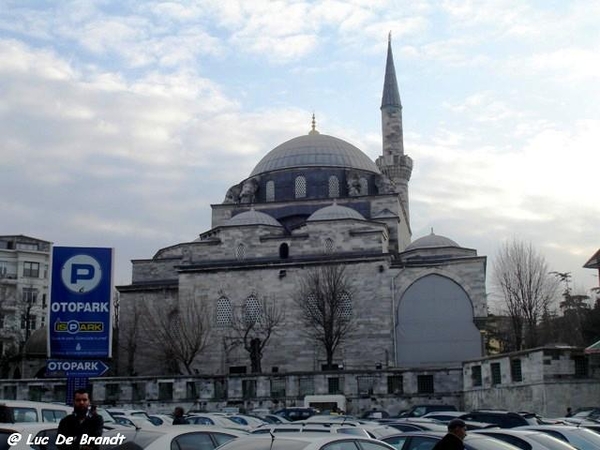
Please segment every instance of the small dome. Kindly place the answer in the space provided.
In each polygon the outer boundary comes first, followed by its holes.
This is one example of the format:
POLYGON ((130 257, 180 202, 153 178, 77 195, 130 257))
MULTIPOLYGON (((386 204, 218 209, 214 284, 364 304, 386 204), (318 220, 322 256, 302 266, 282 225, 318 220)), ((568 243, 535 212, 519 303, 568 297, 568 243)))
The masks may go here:
POLYGON ((45 326, 34 331, 30 336, 25 344, 24 349, 25 355, 32 357, 37 356, 41 356, 45 357, 47 354, 47 335, 48 331, 45 326))
POLYGON ((278 227, 282 227, 281 223, 279 223, 276 219, 269 215, 256 210, 255 211, 253 207, 250 211, 246 211, 242 213, 236 215, 227 221, 223 226, 236 226, 259 225, 273 226, 278 227))
POLYGON ((410 244, 406 247, 405 251, 426 248, 453 247, 460 247, 460 245, 454 241, 446 237, 439 235, 435 235, 432 230, 431 234, 417 239, 410 244))
POLYGON ((320 209, 314 212, 306 221, 315 221, 334 220, 347 219, 366 220, 364 216, 357 211, 351 208, 343 206, 338 205, 334 203, 334 204, 320 209))
POLYGON ((339 167, 363 170, 375 173, 381 173, 376 165, 368 156, 355 146, 341 139, 323 134, 312 133, 307 135, 297 137, 280 144, 264 156, 255 167, 250 176, 251 177, 267 172, 293 168, 316 167, 339 167))

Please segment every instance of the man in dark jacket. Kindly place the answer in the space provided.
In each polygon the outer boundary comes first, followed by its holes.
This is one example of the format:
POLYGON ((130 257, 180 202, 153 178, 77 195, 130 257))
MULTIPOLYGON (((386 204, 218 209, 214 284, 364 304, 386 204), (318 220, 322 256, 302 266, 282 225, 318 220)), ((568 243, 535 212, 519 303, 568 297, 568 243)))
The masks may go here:
POLYGON ((74 392, 73 413, 61 419, 58 428, 58 433, 57 442, 59 438, 63 442, 56 446, 61 450, 93 450, 97 448, 97 445, 88 442, 80 445, 84 434, 86 438, 102 436, 103 428, 103 420, 101 416, 91 409, 91 400, 89 392, 85 389, 79 389, 74 392))
POLYGON ((173 416, 174 416, 172 424, 175 425, 181 424, 185 424, 187 423, 184 417, 184 409, 181 407, 176 407, 174 410, 173 416))
POLYGON ((448 425, 448 432, 433 448, 433 450, 464 450, 463 440, 467 434, 465 421, 458 419, 452 419, 448 425))

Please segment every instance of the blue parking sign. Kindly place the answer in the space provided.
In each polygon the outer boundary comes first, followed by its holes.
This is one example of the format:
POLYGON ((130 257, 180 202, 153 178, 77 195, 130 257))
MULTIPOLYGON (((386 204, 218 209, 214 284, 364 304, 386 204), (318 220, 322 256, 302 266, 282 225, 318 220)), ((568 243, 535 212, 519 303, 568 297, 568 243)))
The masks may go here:
POLYGON ((111 322, 112 312, 111 304, 113 250, 109 248, 67 247, 54 247, 52 257, 52 269, 49 310, 49 358, 106 358, 111 357, 112 326, 111 322))

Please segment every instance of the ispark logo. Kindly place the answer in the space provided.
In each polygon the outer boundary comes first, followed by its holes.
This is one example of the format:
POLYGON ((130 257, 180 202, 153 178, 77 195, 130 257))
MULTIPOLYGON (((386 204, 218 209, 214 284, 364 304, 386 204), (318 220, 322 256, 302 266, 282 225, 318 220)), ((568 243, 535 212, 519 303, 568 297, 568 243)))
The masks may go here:
MULTIPOLYGON (((113 446, 120 445, 125 441, 126 437, 120 433, 114 436, 102 436, 98 437, 85 434, 82 435, 79 442, 80 445, 109 445, 113 446)), ((50 444, 50 436, 36 436, 29 434, 14 433, 7 437, 7 444, 12 447, 21 442, 24 438, 26 439, 25 444, 29 446, 37 445, 38 446, 46 446, 50 444)), ((60 445, 72 445, 76 442, 76 437, 68 437, 58 433, 53 443, 55 446, 60 445)))

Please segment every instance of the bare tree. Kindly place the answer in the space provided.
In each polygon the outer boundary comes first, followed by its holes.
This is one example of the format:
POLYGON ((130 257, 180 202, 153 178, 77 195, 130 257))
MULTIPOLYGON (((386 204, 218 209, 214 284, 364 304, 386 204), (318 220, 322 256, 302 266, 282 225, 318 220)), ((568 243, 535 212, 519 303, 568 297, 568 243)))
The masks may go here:
POLYGON ((244 304, 234 309, 231 319, 231 326, 234 336, 232 336, 232 342, 243 345, 244 349, 249 353, 252 373, 261 373, 263 352, 269 341, 283 323, 285 316, 284 312, 280 305, 273 300, 267 297, 259 297, 256 295, 251 295, 244 304))
POLYGON ((188 298, 182 299, 178 297, 174 302, 162 304, 158 307, 146 305, 145 310, 141 317, 141 325, 147 342, 155 352, 155 356, 167 365, 167 370, 172 373, 182 373, 182 367, 186 374, 193 374, 193 364, 206 348, 210 333, 209 316, 205 302, 197 298, 188 298))
POLYGON ((494 283, 502 292, 512 327, 514 342, 514 346, 516 350, 535 347, 538 343, 537 334, 537 326, 544 312, 548 310, 555 297, 557 289, 556 279, 549 274, 547 264, 544 257, 537 253, 531 244, 526 244, 517 240, 513 240, 502 247, 496 256, 493 277, 494 283))
POLYGON ((132 299, 130 308, 127 312, 127 322, 123 323, 121 315, 122 314, 120 296, 115 308, 116 314, 115 321, 117 325, 117 345, 119 353, 123 352, 125 357, 125 371, 126 375, 132 376, 136 374, 135 367, 136 356, 138 351, 138 344, 140 341, 142 316, 145 311, 140 305, 141 300, 132 299))
POLYGON ((355 317, 352 313, 352 297, 355 292, 346 273, 345 267, 340 265, 327 265, 308 270, 300 279, 293 300, 300 310, 300 321, 306 328, 307 334, 323 347, 326 355, 326 363, 328 368, 332 367, 334 356, 337 349, 349 336, 355 330, 356 324, 355 317))

